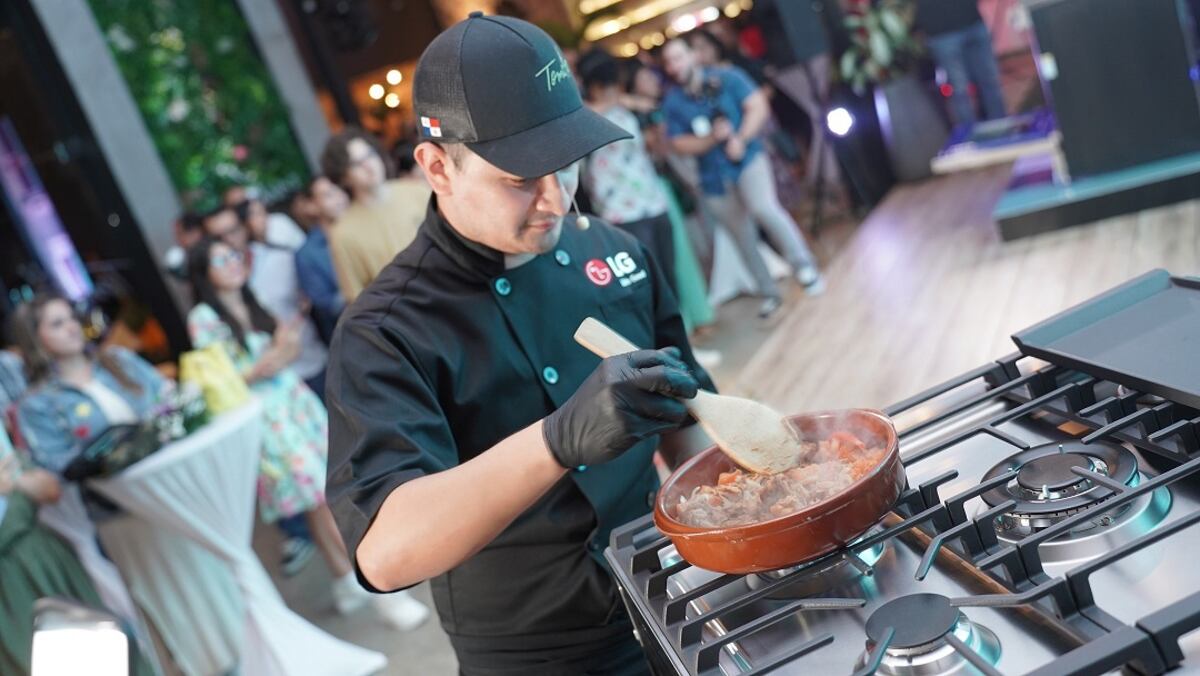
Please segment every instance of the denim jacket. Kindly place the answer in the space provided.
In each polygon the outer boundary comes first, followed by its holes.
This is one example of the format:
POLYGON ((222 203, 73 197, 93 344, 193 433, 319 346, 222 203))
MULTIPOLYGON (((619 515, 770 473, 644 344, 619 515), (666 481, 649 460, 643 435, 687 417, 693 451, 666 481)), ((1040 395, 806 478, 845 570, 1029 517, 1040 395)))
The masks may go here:
MULTIPOLYGON (((54 375, 45 381, 31 388, 18 406, 18 424, 35 463, 54 472, 60 472, 110 425, 101 408, 90 396, 54 375)), ((96 378, 104 385, 122 397, 142 420, 148 418, 164 389, 165 379, 147 362, 125 348, 111 348, 111 353, 118 361, 127 377, 141 386, 140 394, 124 388, 113 374, 97 363, 94 372, 96 378)))

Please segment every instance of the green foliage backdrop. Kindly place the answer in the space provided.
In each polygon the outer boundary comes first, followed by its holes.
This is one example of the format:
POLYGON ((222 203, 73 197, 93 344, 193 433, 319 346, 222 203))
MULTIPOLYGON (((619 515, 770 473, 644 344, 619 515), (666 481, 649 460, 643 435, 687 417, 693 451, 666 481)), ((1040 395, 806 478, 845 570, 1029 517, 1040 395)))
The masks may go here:
POLYGON ((292 132, 284 106, 257 51, 235 0, 88 0, 183 203, 202 209, 215 205, 221 191, 233 184, 259 185, 268 201, 298 186, 307 178, 308 168, 292 132))

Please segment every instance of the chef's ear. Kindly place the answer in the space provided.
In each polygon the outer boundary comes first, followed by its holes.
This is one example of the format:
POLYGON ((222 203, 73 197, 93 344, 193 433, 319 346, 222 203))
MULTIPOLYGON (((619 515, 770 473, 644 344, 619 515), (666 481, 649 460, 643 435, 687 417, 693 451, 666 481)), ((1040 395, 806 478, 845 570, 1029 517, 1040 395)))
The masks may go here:
POLYGON ((452 178, 451 173, 456 170, 451 154, 447 149, 436 143, 427 141, 419 144, 414 151, 414 158, 422 170, 426 179, 434 193, 438 195, 450 195, 452 191, 452 178))

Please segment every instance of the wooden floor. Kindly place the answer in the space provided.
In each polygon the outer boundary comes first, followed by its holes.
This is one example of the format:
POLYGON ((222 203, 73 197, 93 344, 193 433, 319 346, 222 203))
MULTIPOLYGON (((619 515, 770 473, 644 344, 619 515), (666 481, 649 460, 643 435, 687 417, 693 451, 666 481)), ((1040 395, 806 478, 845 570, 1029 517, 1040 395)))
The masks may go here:
POLYGON ((722 390, 756 398, 788 412, 847 407, 881 407, 1015 350, 1009 335, 1140 273, 1160 266, 1180 275, 1200 273, 1200 201, 1193 201, 1006 243, 1000 241, 989 213, 1007 183, 1008 169, 1003 167, 935 179, 895 190, 856 230, 843 237, 827 266, 828 288, 824 295, 809 299, 798 292, 771 327, 748 331, 745 323, 756 323, 751 299, 739 300, 722 310, 721 324, 711 342, 725 353, 725 363, 714 372, 722 390))

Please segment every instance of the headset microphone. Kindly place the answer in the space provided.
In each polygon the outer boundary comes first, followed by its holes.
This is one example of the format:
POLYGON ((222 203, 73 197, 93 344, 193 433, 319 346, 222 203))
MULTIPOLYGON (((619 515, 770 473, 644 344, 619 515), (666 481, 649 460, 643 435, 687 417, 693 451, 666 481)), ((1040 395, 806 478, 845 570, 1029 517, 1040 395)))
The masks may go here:
POLYGON ((577 215, 576 226, 579 230, 587 230, 590 226, 590 221, 588 217, 581 214, 577 202, 572 195, 572 205, 577 215))

